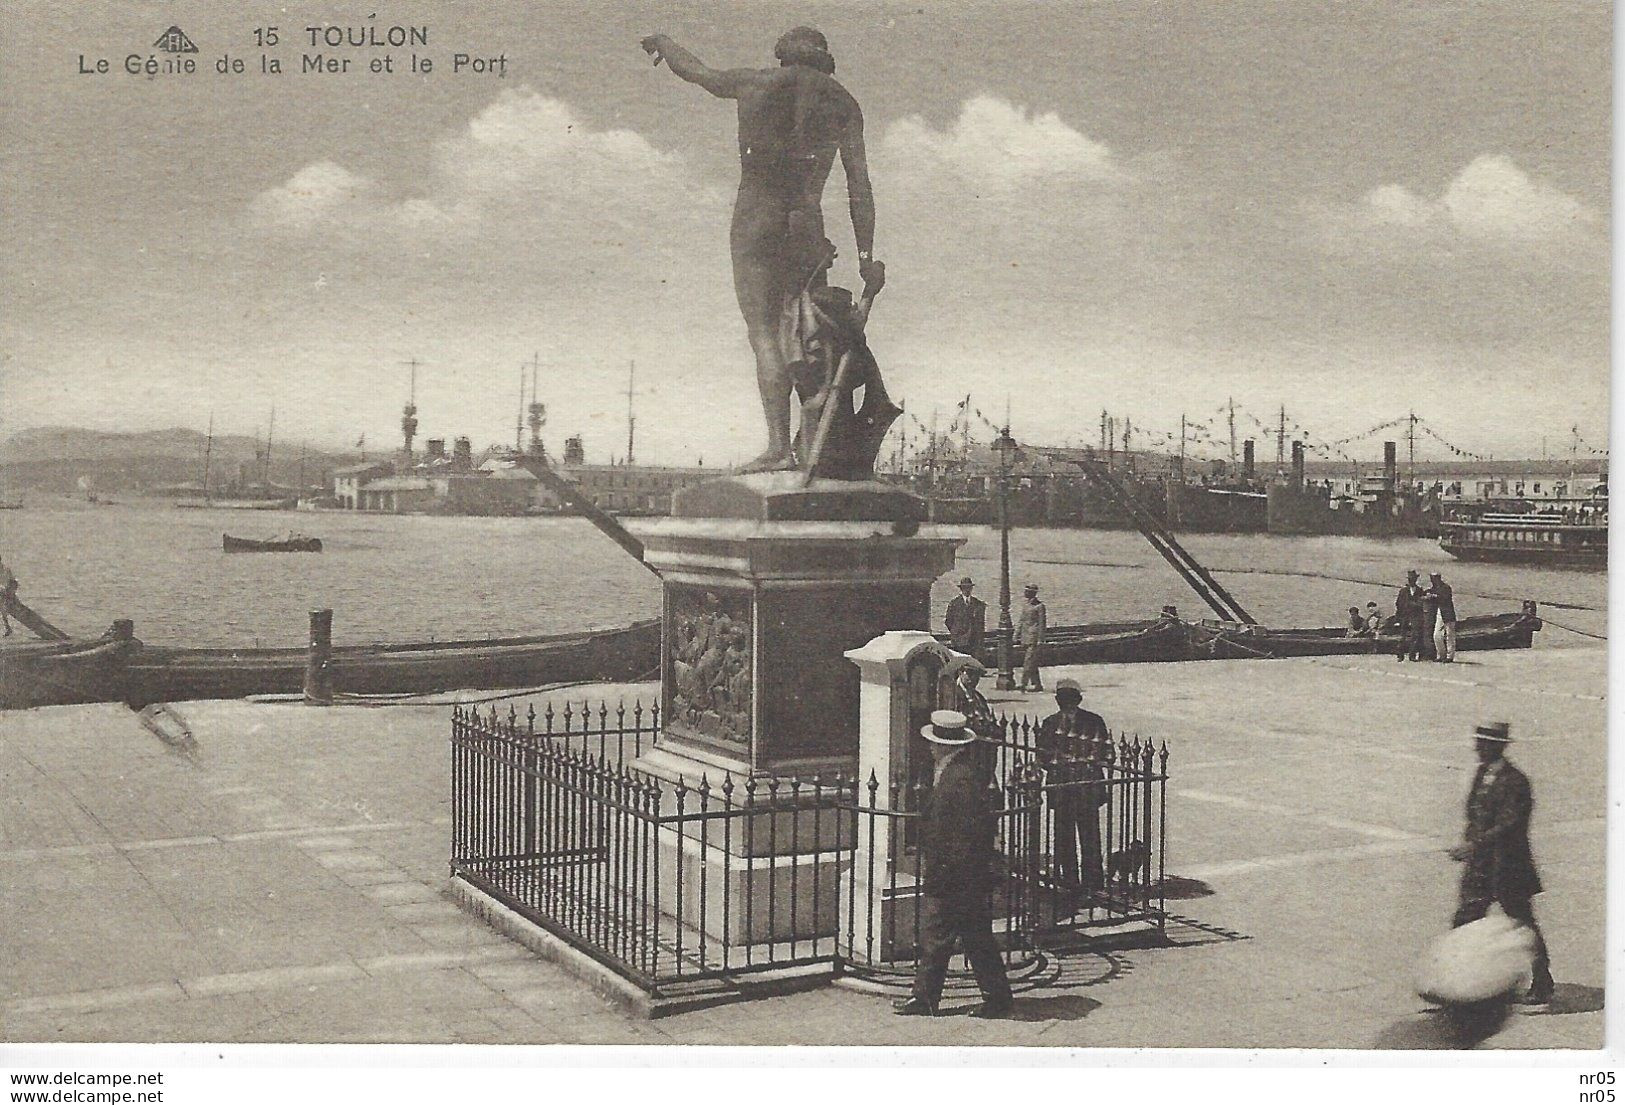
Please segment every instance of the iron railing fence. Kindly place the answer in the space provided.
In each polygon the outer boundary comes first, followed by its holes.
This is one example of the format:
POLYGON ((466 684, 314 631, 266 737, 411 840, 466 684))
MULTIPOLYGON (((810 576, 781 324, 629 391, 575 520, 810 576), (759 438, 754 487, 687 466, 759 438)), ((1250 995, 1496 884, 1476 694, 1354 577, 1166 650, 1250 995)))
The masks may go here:
MULTIPOLYGON (((793 968, 906 971, 915 955, 925 865, 915 838, 920 789, 848 777, 663 779, 631 765, 659 732, 658 710, 603 705, 524 714, 458 708, 452 721, 452 873, 653 993, 682 982, 793 968)), ((1083 765, 1044 764, 1031 718, 1002 718, 996 738, 983 748, 993 771, 989 805, 997 820, 996 923, 1011 966, 1067 938, 1133 922, 1162 929, 1168 750, 1126 738, 1098 742, 1083 765)))
POLYGON ((550 728, 516 716, 454 711, 452 744, 453 874, 646 988, 765 970, 835 963, 840 876, 851 864, 851 779, 702 778, 697 786, 680 778, 668 781, 629 766, 653 735, 655 722, 605 725, 603 711, 587 713, 591 724, 550 728))

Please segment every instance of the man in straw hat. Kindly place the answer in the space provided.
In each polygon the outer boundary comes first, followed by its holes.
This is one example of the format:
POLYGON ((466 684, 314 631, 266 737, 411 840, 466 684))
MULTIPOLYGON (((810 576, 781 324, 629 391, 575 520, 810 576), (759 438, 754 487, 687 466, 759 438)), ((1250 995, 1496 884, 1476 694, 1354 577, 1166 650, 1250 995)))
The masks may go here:
POLYGON ((960 580, 958 586, 959 594, 948 603, 945 616, 945 625, 950 637, 950 647, 959 653, 978 657, 985 631, 986 604, 973 595, 974 581, 968 576, 960 580))
POLYGON ((1529 824, 1533 803, 1528 777, 1504 757, 1511 740, 1509 723, 1498 721, 1479 725, 1475 730, 1478 765, 1466 804, 1466 829, 1463 842, 1449 851, 1451 858, 1465 864, 1461 880, 1459 906, 1452 923, 1457 928, 1484 917, 1492 905, 1498 905, 1508 917, 1529 927, 1536 936, 1531 988, 1518 1002, 1521 1006, 1539 1008, 1550 1002, 1554 988, 1547 948, 1533 914, 1532 898, 1543 889, 1533 860, 1529 836, 1529 824))
POLYGON ((921 732, 932 750, 933 782, 920 814, 923 883, 919 935, 919 952, 911 997, 896 1007, 898 1015, 935 1015, 956 942, 963 946, 984 1001, 971 1015, 993 1019, 1007 1015, 1014 1003, 1004 965, 993 939, 990 898, 993 888, 995 812, 989 800, 985 763, 975 747, 977 740, 962 712, 938 709, 921 732))
POLYGON ((1039 587, 1031 582, 1024 589, 1025 602, 1020 612, 1016 632, 1017 641, 1024 650, 1024 660, 1021 681, 1017 689, 1023 691, 1043 691, 1039 667, 1039 653, 1047 633, 1047 608, 1038 598, 1039 587))

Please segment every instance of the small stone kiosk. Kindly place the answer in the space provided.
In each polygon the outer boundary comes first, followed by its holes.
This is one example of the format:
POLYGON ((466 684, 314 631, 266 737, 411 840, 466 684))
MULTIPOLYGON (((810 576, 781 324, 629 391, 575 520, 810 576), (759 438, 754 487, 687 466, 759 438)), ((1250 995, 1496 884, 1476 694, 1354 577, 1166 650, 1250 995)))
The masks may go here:
MULTIPOLYGON (((957 707, 955 680, 966 666, 980 666, 972 657, 953 652, 925 631, 890 631, 845 654, 861 679, 859 723, 858 774, 861 797, 867 804, 871 779, 874 786, 872 807, 878 811, 899 809, 908 784, 933 762, 920 731, 935 709, 957 707)), ((853 896, 863 905, 853 911, 853 953, 861 952, 873 963, 895 960, 913 953, 912 926, 905 922, 917 905, 918 871, 905 836, 898 832, 860 833, 854 844, 853 896)))
POLYGON ((840 882, 832 847, 838 823, 825 812, 820 836, 806 825, 829 800, 814 780, 857 767, 861 674, 846 655, 888 631, 929 629, 931 583, 952 568, 960 538, 919 532, 921 500, 907 491, 875 481, 809 480, 799 471, 783 471, 722 478, 678 494, 671 517, 636 524, 647 562, 662 578, 661 733, 633 767, 662 780, 667 803, 679 785, 692 792, 705 784, 714 802, 726 781, 733 806, 773 805, 774 813, 694 824, 661 840, 662 888, 678 887, 677 866, 690 887, 708 879, 713 892, 683 897, 683 920, 712 937, 743 944, 835 933, 840 882), (789 895, 793 886, 799 909, 763 909, 768 894, 789 895), (794 779, 800 805, 785 805, 788 779, 794 779))

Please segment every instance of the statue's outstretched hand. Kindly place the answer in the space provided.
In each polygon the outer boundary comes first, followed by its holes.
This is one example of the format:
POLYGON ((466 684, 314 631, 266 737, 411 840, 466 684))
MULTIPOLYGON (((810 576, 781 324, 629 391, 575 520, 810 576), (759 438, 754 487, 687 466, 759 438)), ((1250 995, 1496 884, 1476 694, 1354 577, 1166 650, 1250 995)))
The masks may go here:
POLYGON ((664 50, 670 42, 668 36, 661 34, 644 37, 640 43, 642 48, 653 57, 653 64, 657 66, 664 60, 664 50))

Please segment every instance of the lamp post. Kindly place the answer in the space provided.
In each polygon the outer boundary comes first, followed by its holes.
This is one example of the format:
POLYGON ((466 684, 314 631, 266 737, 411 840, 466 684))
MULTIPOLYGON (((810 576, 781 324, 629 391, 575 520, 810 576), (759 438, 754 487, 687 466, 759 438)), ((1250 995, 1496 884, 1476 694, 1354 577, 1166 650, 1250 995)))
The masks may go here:
POLYGON ((1013 626, 1011 611, 1008 499, 1009 489, 1009 464, 1019 449, 1006 425, 992 445, 999 457, 999 468, 997 498, 997 516, 1000 534, 999 636, 997 650, 999 670, 995 685, 997 690, 1014 690, 1015 684, 1012 662, 1013 626))

